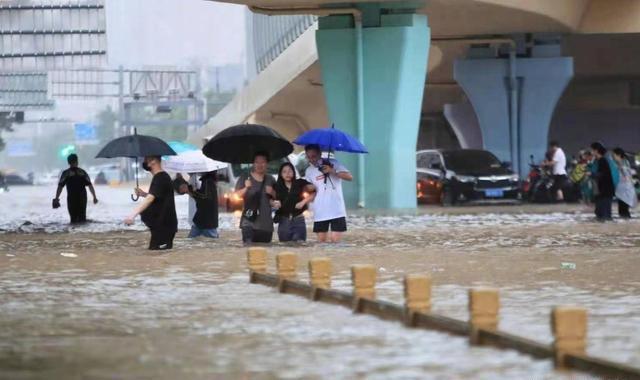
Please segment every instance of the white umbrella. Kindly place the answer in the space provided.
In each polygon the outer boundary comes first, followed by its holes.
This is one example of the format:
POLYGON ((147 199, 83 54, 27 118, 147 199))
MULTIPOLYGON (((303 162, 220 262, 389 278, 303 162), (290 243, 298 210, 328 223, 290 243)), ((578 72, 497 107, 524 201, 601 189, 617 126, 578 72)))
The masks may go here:
POLYGON ((201 173, 208 172, 228 167, 228 163, 226 163, 210 159, 203 154, 201 150, 190 151, 174 156, 168 156, 164 159, 163 168, 168 171, 184 173, 201 173))

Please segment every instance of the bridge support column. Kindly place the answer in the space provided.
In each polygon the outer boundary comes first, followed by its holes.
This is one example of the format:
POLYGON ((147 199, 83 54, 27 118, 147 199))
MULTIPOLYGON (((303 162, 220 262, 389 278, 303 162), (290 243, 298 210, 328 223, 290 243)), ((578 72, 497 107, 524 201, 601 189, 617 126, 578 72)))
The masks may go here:
POLYGON ((362 13, 362 20, 355 20, 351 15, 334 15, 320 18, 316 37, 325 95, 331 121, 336 127, 362 139, 370 153, 364 156, 364 165, 355 154, 339 154, 339 159, 352 171, 355 180, 353 185, 344 187, 345 198, 348 207, 354 207, 402 209, 416 207, 416 164, 415 155, 430 41, 430 33, 426 16, 413 14, 413 9, 407 13, 397 10, 384 14, 378 4, 359 4, 362 13))
POLYGON ((474 108, 482 134, 483 147, 497 155, 500 160, 511 162, 513 170, 523 176, 527 174, 530 155, 537 161, 543 160, 548 143, 548 134, 550 122, 558 100, 573 76, 573 57, 541 57, 517 58, 513 55, 509 58, 469 58, 456 60, 454 66, 454 78, 463 88, 474 108))

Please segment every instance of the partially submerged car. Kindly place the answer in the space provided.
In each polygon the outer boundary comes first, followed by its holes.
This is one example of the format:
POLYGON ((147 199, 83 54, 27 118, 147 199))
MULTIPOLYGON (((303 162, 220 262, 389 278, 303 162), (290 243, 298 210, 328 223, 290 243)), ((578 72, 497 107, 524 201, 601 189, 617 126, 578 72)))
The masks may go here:
POLYGON ((519 176, 509 169, 509 164, 500 162, 498 158, 489 151, 473 149, 461 149, 457 150, 422 150, 417 152, 417 195, 419 203, 439 203, 445 205, 450 205, 468 201, 508 201, 512 202, 521 199, 519 183, 519 176))

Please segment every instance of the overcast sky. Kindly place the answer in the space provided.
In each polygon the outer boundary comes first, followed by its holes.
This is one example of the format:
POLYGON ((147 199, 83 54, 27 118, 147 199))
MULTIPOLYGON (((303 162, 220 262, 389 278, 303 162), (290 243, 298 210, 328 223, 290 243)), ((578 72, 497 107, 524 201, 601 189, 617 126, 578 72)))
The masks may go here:
POLYGON ((186 66, 193 62, 198 62, 205 65, 222 65, 232 63, 244 63, 245 45, 244 6, 201 0, 106 0, 108 51, 109 65, 116 66, 121 64, 126 67, 152 65, 165 65, 186 66))

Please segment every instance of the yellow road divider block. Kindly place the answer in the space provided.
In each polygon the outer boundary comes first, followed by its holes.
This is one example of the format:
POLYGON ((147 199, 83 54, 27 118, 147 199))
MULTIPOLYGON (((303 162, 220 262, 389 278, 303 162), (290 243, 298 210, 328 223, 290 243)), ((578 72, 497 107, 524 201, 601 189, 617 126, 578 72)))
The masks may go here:
POLYGON ((327 289, 331 287, 331 274, 332 270, 331 259, 324 257, 317 257, 310 260, 308 264, 309 272, 309 276, 311 285, 316 288, 323 288, 327 289))
POLYGON ((283 252, 276 255, 276 264, 278 276, 283 279, 295 279, 297 275, 297 254, 290 252, 283 252))
POLYGON ((250 271, 262 273, 266 273, 267 267, 267 252, 265 248, 259 247, 250 247, 247 252, 247 261, 250 271))
POLYGON ((555 353, 555 362, 557 367, 564 367, 564 356, 567 354, 573 354, 584 355, 586 346, 587 324, 587 311, 583 308, 568 306, 555 307, 552 311, 551 318, 552 331, 555 337, 553 345, 555 353))
POLYGON ((469 304, 471 331, 470 338, 471 344, 481 344, 479 337, 478 330, 481 329, 494 331, 497 330, 500 304, 499 299, 499 290, 491 288, 479 288, 469 290, 469 304))
POLYGON ((429 312, 431 309, 431 290, 432 282, 429 276, 421 274, 410 274, 405 276, 404 283, 405 306, 409 313, 416 312, 429 312))
POLYGON ((375 299, 376 294, 375 291, 375 287, 377 275, 377 269, 374 265, 362 264, 360 265, 353 265, 351 268, 351 275, 354 295, 358 298, 362 298, 375 299))

